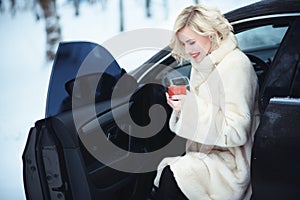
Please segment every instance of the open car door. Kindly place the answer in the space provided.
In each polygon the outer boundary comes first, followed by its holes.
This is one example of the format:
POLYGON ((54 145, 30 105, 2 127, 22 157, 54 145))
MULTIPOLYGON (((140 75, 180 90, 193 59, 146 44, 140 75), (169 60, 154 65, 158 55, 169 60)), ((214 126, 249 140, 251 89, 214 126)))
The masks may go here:
MULTIPOLYGON (((156 84, 138 85, 136 81, 122 69, 107 50, 96 44, 85 42, 60 43, 53 66, 48 92, 45 119, 36 122, 35 127, 31 128, 23 155, 23 165, 24 185, 27 199, 141 199, 145 199, 150 192, 155 174, 155 167, 166 154, 151 154, 175 138, 173 134, 169 129, 167 120, 162 122, 149 114, 150 107, 159 104, 158 109, 163 108, 166 120, 170 114, 170 109, 165 102, 165 87, 156 84), (155 134, 142 128, 150 130, 160 127, 155 134), (143 134, 143 137, 138 137, 138 134, 143 134)), ((179 140, 174 146, 178 149, 178 144, 185 146, 184 142, 179 140)), ((174 153, 174 149, 163 151, 174 153)))
POLYGON ((284 199, 295 200, 300 199, 300 193, 299 189, 300 185, 300 161, 299 157, 300 147, 300 59, 300 45, 293 45, 299 41, 300 23, 300 18, 290 22, 290 26, 284 41, 281 45, 274 59, 273 64, 269 70, 261 89, 260 99, 262 115, 260 124, 256 133, 253 149, 251 171, 252 178, 253 198, 255 200, 271 199, 276 200, 284 199))

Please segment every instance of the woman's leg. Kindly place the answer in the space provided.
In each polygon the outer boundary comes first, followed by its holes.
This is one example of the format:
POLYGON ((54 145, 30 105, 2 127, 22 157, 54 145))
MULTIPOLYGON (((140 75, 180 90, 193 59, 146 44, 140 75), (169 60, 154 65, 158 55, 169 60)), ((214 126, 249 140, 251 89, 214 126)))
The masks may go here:
POLYGON ((177 184, 172 171, 171 172, 170 166, 166 166, 163 170, 160 178, 159 187, 157 190, 156 195, 155 194, 157 200, 188 200, 187 198, 182 192, 177 184))

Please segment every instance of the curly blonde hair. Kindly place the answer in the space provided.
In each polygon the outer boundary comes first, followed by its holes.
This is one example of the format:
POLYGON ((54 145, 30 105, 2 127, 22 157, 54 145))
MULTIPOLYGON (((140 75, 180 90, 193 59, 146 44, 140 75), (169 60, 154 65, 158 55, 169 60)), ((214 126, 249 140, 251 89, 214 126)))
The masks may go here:
POLYGON ((175 22, 173 30, 173 34, 170 45, 172 49, 172 54, 179 63, 181 63, 185 60, 189 59, 188 55, 186 54, 182 45, 177 36, 178 32, 185 27, 188 27, 195 32, 203 36, 207 36, 211 37, 212 41, 212 47, 219 46, 222 40, 224 40, 228 37, 229 33, 233 31, 233 29, 231 25, 225 17, 221 13, 219 9, 215 8, 210 8, 200 4, 199 5, 191 6, 185 8, 178 16, 175 22))

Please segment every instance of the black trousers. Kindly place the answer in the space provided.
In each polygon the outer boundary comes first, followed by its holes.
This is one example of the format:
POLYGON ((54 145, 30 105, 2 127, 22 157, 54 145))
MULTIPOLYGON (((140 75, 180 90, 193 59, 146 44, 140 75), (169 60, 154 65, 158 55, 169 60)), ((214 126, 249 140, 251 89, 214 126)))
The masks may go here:
POLYGON ((188 198, 182 192, 177 184, 172 171, 171 172, 170 166, 168 166, 163 169, 160 179, 159 186, 159 187, 156 192, 155 196, 157 200, 188 200, 188 198))

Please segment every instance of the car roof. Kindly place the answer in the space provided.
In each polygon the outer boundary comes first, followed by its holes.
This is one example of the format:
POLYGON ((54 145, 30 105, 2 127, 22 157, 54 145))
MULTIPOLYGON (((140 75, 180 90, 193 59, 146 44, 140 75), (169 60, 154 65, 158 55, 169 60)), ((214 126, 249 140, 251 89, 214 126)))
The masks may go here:
POLYGON ((300 1, 298 0, 263 0, 258 2, 236 9, 225 14, 223 15, 231 22, 232 22, 244 19, 262 16, 280 14, 292 14, 299 13, 300 16, 300 1))

